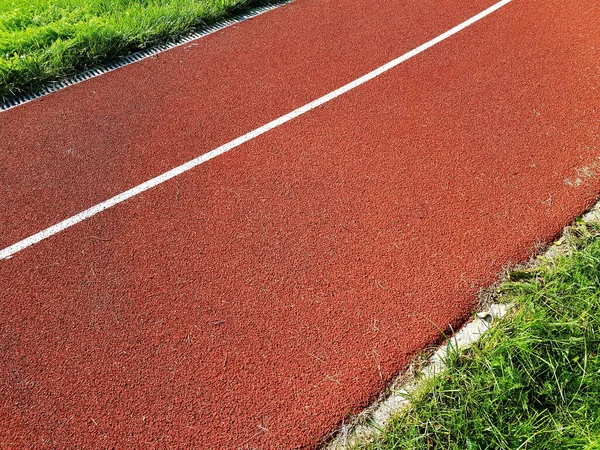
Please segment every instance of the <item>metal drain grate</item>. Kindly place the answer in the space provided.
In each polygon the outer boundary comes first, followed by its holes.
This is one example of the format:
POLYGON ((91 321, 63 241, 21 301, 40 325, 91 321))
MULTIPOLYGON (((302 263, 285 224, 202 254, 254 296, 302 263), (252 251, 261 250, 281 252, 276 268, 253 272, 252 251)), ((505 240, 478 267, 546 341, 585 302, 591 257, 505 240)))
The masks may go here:
POLYGON ((129 54, 114 62, 104 64, 93 67, 85 71, 59 81, 51 83, 37 91, 33 93, 27 93, 0 103, 0 112, 5 111, 71 85, 73 85, 149 57, 213 33, 235 24, 256 16, 290 2, 291 0, 284 0, 276 3, 252 8, 242 13, 226 19, 215 24, 206 26, 172 41, 154 46, 129 54))

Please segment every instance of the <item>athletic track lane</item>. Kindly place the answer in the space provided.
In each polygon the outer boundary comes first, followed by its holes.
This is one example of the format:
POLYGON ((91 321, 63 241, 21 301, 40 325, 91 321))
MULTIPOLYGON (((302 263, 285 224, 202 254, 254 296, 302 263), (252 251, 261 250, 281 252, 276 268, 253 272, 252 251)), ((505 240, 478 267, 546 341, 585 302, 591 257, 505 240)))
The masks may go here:
MULTIPOLYGON (((573 3, 516 0, 487 18, 359 88, 181 176, 0 262, 0 441, 5 446, 101 448, 105 447, 282 448, 315 447, 344 417, 366 405, 418 350, 440 338, 437 328, 457 327, 470 313, 477 289, 492 282, 504 264, 525 259, 539 240, 547 241, 595 199, 600 181, 589 175, 598 164, 599 5, 590 0, 573 3)), ((355 9, 340 1, 298 1, 202 40, 0 114, 2 134, 2 247, 267 122, 381 65, 486 8, 491 2, 425 2, 414 5, 357 3, 355 9)))

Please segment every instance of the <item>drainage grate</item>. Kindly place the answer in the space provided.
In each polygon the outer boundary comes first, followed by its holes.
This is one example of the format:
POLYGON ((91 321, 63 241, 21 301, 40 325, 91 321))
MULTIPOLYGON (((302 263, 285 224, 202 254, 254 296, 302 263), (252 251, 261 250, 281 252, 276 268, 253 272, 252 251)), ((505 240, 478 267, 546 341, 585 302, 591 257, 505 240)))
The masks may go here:
POLYGON ((242 13, 223 20, 215 24, 206 26, 201 29, 192 32, 172 41, 147 48, 127 55, 116 61, 93 67, 85 71, 57 82, 50 83, 34 93, 27 93, 14 98, 3 101, 0 105, 0 112, 4 111, 44 96, 48 94, 108 72, 152 56, 164 51, 187 43, 223 29, 227 27, 276 8, 292 0, 283 0, 272 4, 251 8, 242 13))

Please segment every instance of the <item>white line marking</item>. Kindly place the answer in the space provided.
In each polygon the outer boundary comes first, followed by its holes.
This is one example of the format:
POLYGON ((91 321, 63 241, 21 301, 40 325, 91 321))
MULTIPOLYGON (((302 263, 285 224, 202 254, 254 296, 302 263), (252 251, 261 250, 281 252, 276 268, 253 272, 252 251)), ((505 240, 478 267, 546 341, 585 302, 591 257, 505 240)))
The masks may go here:
POLYGON ((513 0, 502 0, 467 20, 440 35, 357 79, 325 95, 219 147, 117 195, 22 240, 0 251, 0 259, 7 259, 16 253, 87 219, 128 199, 167 181, 243 144, 319 106, 332 100, 369 81, 457 33, 511 2, 513 0))

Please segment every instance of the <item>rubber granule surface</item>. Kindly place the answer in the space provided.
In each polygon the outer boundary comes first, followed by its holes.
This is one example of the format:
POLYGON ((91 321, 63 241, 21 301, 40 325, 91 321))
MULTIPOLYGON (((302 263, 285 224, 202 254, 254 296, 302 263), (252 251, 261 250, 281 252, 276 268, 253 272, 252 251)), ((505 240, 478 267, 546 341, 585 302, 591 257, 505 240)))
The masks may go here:
MULTIPOLYGON (((476 24, 353 91, 199 167, 0 262, 0 444, 7 448, 315 448, 348 415, 367 405, 419 350, 441 339, 439 330, 455 329, 470 316, 478 289, 491 284, 506 264, 525 260, 540 242, 547 242, 595 200, 600 184, 594 173, 599 164, 600 126, 598 113, 600 4, 593 2, 514 1, 476 24)), ((203 39, 0 114, 3 139, 1 156, 2 243, 3 247, 225 142, 326 93, 430 39, 491 5, 487 2, 427 2, 411 5, 304 1, 300 0, 203 39)))

